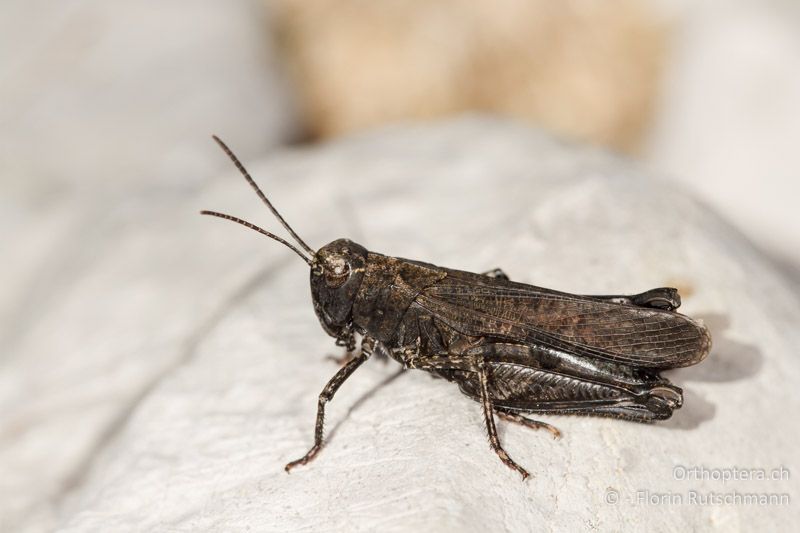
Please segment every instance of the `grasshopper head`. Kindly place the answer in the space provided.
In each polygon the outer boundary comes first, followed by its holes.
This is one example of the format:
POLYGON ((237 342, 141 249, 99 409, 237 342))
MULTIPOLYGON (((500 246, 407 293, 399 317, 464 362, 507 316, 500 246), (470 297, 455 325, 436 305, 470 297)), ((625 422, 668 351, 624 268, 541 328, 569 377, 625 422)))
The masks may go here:
POLYGON ((312 260, 310 279, 312 298, 315 311, 325 331, 333 337, 341 338, 352 328, 352 307, 363 278, 367 261, 367 250, 360 245, 347 239, 339 239, 322 247, 315 255, 312 260))
POLYGON ((348 346, 352 341, 352 309, 354 301, 364 275, 368 252, 365 248, 347 239, 336 240, 323 247, 316 252, 303 241, 285 220, 258 186, 235 155, 217 136, 212 137, 233 162, 240 172, 262 201, 290 234, 298 246, 276 235, 245 220, 219 212, 205 210, 200 213, 236 222, 260 233, 284 245, 294 252, 311 267, 311 287, 314 309, 325 331, 339 340, 349 339, 348 346))

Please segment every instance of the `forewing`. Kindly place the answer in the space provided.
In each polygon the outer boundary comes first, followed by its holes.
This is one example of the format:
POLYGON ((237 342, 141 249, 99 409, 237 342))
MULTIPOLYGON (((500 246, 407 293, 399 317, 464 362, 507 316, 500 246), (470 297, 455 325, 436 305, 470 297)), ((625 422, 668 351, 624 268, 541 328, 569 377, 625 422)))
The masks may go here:
POLYGON ((418 294, 416 303, 453 328, 467 335, 493 337, 538 344, 582 355, 653 368, 669 368, 693 365, 703 359, 710 349, 710 337, 704 326, 685 316, 674 312, 615 303, 487 277, 465 272, 448 270, 448 277, 418 294))

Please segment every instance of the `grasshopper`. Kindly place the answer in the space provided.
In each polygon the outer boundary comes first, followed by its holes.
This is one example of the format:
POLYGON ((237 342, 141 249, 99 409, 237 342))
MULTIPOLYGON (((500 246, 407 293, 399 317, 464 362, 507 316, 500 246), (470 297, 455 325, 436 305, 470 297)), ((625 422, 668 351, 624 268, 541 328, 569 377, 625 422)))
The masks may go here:
POLYGON ((526 478, 530 475, 507 454, 498 437, 494 416, 535 429, 545 429, 558 438, 560 432, 551 425, 529 418, 524 413, 598 415, 639 422, 652 422, 669 418, 683 403, 682 390, 658 374, 662 370, 698 364, 708 355, 712 340, 704 324, 676 312, 681 302, 676 288, 658 288, 632 295, 576 295, 512 281, 499 269, 480 274, 440 267, 429 263, 383 255, 347 239, 337 239, 315 251, 302 240, 277 211, 231 150, 215 135, 215 139, 260 198, 299 246, 240 218, 213 211, 200 212, 242 224, 290 248, 309 265, 313 307, 324 330, 351 354, 319 394, 313 445, 304 456, 284 466, 287 472, 314 459, 322 448, 325 407, 343 383, 373 354, 392 358, 408 369, 421 369, 457 384, 464 394, 480 403, 491 446, 502 462, 526 478), (356 351, 357 335, 361 338, 360 349, 356 351))

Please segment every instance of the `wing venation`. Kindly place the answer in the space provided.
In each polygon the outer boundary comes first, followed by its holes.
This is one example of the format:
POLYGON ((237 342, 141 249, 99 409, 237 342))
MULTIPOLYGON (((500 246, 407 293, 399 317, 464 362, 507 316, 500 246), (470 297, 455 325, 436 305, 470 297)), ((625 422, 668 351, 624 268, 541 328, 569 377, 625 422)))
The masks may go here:
POLYGON ((692 365, 703 359, 710 348, 710 337, 704 326, 688 317, 672 311, 621 304, 610 301, 575 295, 449 269, 447 277, 421 292, 415 302, 455 329, 467 335, 499 337, 524 342, 532 342, 589 356, 655 368, 668 368, 692 365))

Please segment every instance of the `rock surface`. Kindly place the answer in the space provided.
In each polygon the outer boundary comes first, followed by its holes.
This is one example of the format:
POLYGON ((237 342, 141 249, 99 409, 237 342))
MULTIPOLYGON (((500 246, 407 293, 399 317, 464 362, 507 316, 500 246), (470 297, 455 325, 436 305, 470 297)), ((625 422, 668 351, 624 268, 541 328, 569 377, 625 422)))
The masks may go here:
POLYGON ((499 426, 506 449, 536 476, 524 483, 489 450, 478 405, 460 394, 455 386, 413 370, 397 376, 397 364, 370 361, 344 385, 328 409, 328 445, 314 463, 286 475, 282 465, 304 453, 311 442, 317 393, 337 367, 323 356, 338 353, 320 327, 311 308, 305 265, 278 244, 230 223, 196 216, 200 207, 237 214, 272 230, 280 227, 233 169, 193 195, 133 196, 77 248, 50 306, 28 327, 2 371, 2 460, 4 523, 19 531, 57 528, 64 531, 207 530, 417 530, 464 531, 553 529, 650 530, 790 530, 797 506, 691 503, 690 492, 799 494, 797 480, 723 482, 680 478, 693 468, 783 468, 796 475, 800 366, 797 356, 800 303, 781 278, 733 229, 688 196, 648 177, 630 163, 591 149, 562 143, 534 130, 493 119, 466 118, 436 125, 392 128, 312 149, 288 150, 246 165, 300 235, 315 247, 345 235, 376 251, 476 271, 500 266, 515 280, 578 293, 634 292, 668 284, 682 288, 685 313, 706 319, 716 346, 703 365, 666 373, 685 393, 685 404, 670 421, 652 426, 595 418, 540 417, 563 430, 561 441, 515 426, 499 426), (682 503, 640 503, 640 491, 680 496, 682 503), (46 492, 29 480, 46 481, 46 492))
POLYGON ((295 135, 295 124, 283 77, 268 46, 261 0, 168 0, 160 3, 125 0, 110 2, 6 0, 0 9, 0 284, 0 531, 52 530, 56 504, 133 399, 170 365, 196 324, 192 312, 202 315, 207 302, 183 272, 207 272, 206 288, 216 282, 223 292, 236 278, 220 279, 229 269, 195 266, 199 258, 188 252, 205 238, 194 230, 197 218, 174 206, 230 166, 209 141, 210 133, 228 134, 244 155, 258 153, 295 135), (186 222, 197 239, 180 237, 186 222))

